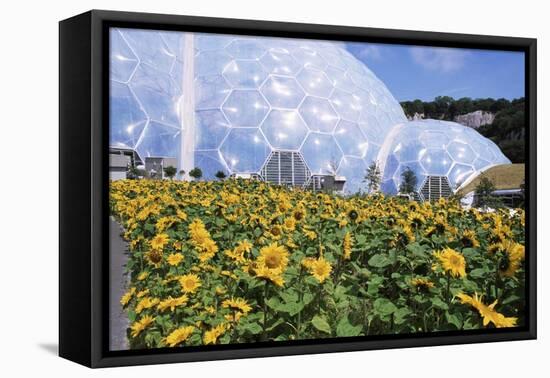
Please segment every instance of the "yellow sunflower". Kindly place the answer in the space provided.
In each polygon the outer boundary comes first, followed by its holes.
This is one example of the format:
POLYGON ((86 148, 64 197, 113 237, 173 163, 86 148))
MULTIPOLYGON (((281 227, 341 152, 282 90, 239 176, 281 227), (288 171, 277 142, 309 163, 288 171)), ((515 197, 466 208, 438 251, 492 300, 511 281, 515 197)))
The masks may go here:
POLYGON ((434 283, 432 282, 428 279, 421 277, 416 277, 411 280, 411 283, 415 288, 422 289, 426 290, 434 287, 434 283))
POLYGON ((435 252, 434 255, 439 261, 444 271, 449 273, 454 277, 458 277, 462 278, 466 276, 465 267, 466 269, 466 263, 463 255, 455 250, 448 248, 446 248, 439 252, 435 252))
POLYGON ((151 247, 156 250, 162 250, 169 240, 169 236, 164 233, 160 233, 162 234, 157 234, 151 241, 151 247))
POLYGON ((322 256, 317 259, 314 259, 306 263, 310 272, 314 278, 316 278, 319 283, 323 283, 330 275, 332 268, 331 264, 322 256))
POLYGON ((174 311, 176 307, 185 305, 187 303, 188 299, 187 295, 182 295, 182 296, 175 298, 173 298, 170 296, 166 299, 160 302, 157 307, 159 311, 163 312, 167 309, 169 309, 173 312, 174 311))
POLYGON ((232 310, 240 312, 244 314, 248 314, 252 309, 252 307, 248 304, 246 300, 242 298, 231 298, 233 299, 228 299, 223 301, 222 303, 222 307, 224 308, 228 308, 232 310))
POLYGON ((276 243, 273 243, 265 247, 261 248, 259 257, 256 262, 259 268, 264 267, 271 270, 277 270, 281 273, 287 267, 289 259, 288 258, 288 252, 285 247, 276 243))
POLYGON ((504 256, 502 258, 499 263, 499 275, 506 277, 513 277, 520 268, 521 264, 525 257, 525 247, 522 245, 509 240, 502 243, 502 251, 504 252, 504 256))
POLYGON ((476 237, 476 235, 475 231, 471 230, 465 230, 462 234, 461 241, 464 247, 467 248, 476 248, 480 245, 476 237))
POLYGON ((173 253, 168 256, 167 261, 169 265, 174 266, 178 265, 183 259, 184 258, 182 254, 180 253, 173 253))
POLYGON ((205 345, 212 344, 216 344, 219 337, 223 335, 227 329, 228 327, 227 325, 222 323, 216 326, 205 332, 203 337, 203 341, 205 345))
POLYGON ((352 237, 350 232, 347 232, 344 237, 343 242, 343 256, 345 260, 349 260, 351 258, 352 246, 352 237))
POLYGON ((135 309, 135 311, 137 314, 141 313, 144 309, 148 309, 151 308, 159 303, 159 299, 157 298, 144 297, 144 298, 139 301, 135 309))
POLYGON ((143 330, 152 324, 155 319, 155 318, 149 315, 147 315, 143 317, 138 321, 134 322, 131 326, 131 336, 134 338, 138 336, 143 330))
POLYGON ((192 274, 187 274, 182 276, 178 279, 181 286, 181 290, 185 293, 195 293, 197 289, 201 286, 201 282, 199 277, 195 274, 190 273, 192 274))
POLYGON ((175 330, 168 335, 165 340, 166 344, 170 347, 174 347, 184 342, 190 337, 193 332, 195 328, 196 327, 190 326, 184 326, 186 327, 181 327, 175 330))
POLYGON ((157 249, 152 249, 146 253, 146 257, 150 264, 156 267, 159 267, 163 259, 163 255, 161 250, 157 249))
POLYGON ((483 326, 487 326, 490 322, 497 328, 503 328, 512 327, 516 326, 517 321, 517 317, 507 317, 501 314, 494 310, 494 308, 498 302, 496 299, 491 305, 485 305, 482 300, 483 296, 479 296, 475 292, 473 297, 463 293, 459 293, 457 296, 463 304, 467 304, 476 309, 481 316, 483 320, 483 326))
POLYGON ((123 307, 127 305, 130 301, 132 297, 135 293, 137 288, 133 287, 121 297, 120 302, 120 303, 123 307))
POLYGON ((273 283, 278 286, 282 287, 283 286, 285 281, 283 279, 281 271, 278 269, 270 269, 263 265, 261 265, 253 271, 256 273, 256 277, 261 278, 263 278, 273 283))

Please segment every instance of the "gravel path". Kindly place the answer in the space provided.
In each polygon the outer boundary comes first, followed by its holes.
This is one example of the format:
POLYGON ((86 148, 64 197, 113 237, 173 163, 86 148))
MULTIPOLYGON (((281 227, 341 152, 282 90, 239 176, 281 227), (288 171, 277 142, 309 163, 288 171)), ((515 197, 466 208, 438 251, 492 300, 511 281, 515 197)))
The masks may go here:
POLYGON ((110 237, 109 253, 110 259, 110 322, 110 350, 128 350, 128 344, 126 334, 126 330, 129 325, 128 319, 119 301, 122 295, 126 292, 128 277, 124 273, 125 265, 127 261, 127 245, 120 235, 122 230, 119 224, 111 218, 109 227, 110 237))

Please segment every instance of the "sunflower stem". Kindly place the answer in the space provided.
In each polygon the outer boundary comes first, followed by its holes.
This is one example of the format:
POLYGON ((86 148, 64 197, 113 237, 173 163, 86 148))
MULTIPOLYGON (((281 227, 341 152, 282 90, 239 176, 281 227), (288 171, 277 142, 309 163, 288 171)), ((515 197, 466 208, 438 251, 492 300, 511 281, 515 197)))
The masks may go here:
POLYGON ((446 302, 450 307, 450 282, 451 284, 450 278, 450 274, 447 274, 447 279, 446 296, 446 302))
POLYGON ((268 282, 266 279, 264 286, 263 310, 263 325, 262 341, 266 341, 267 339, 267 304, 268 286, 268 282))

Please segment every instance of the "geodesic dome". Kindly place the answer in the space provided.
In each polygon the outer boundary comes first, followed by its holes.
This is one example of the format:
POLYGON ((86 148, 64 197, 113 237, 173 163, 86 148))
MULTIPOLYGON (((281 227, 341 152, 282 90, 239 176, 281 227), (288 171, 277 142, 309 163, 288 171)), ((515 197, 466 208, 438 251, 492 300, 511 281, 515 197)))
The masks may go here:
POLYGON ((205 178, 213 178, 216 171, 223 170, 229 173, 259 173, 273 151, 295 151, 301 155, 311 174, 335 173, 347 177, 346 190, 350 192, 358 190, 367 165, 375 160, 386 135, 395 124, 406 121, 403 111, 386 87, 365 65, 346 51, 341 43, 306 40, 202 34, 179 33, 124 29, 111 29, 111 126, 110 146, 135 150, 143 160, 146 156, 175 157, 184 149, 192 149, 193 165, 202 168, 205 178), (193 118, 185 113, 182 106, 188 96, 192 96, 193 118), (192 80, 186 79, 184 72, 192 72, 192 80), (193 70, 184 71, 192 62, 193 70), (191 43, 192 54, 186 53, 191 43), (181 141, 187 137, 193 141, 181 141))
POLYGON ((396 125, 387 137, 379 156, 383 171, 382 191, 389 194, 394 194, 398 192, 402 178, 402 173, 408 168, 414 172, 418 180, 416 190, 420 193, 429 177, 441 178, 448 183, 451 190, 455 190, 475 177, 481 172, 495 165, 510 163, 495 143, 483 136, 473 129, 454 122, 431 120, 422 120, 396 125))

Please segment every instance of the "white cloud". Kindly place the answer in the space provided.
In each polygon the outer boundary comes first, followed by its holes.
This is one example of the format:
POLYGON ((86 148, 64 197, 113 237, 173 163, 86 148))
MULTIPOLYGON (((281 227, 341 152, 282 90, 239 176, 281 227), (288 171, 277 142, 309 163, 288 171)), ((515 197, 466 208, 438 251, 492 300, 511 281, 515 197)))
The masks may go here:
POLYGON ((377 61, 382 59, 382 56, 381 51, 379 47, 375 45, 361 43, 361 49, 357 49, 356 55, 360 58, 366 60, 375 60, 377 61))
POLYGON ((445 73, 453 72, 461 69, 464 65, 469 52, 462 49, 450 48, 420 47, 410 47, 410 53, 414 62, 429 70, 442 72, 445 73))

